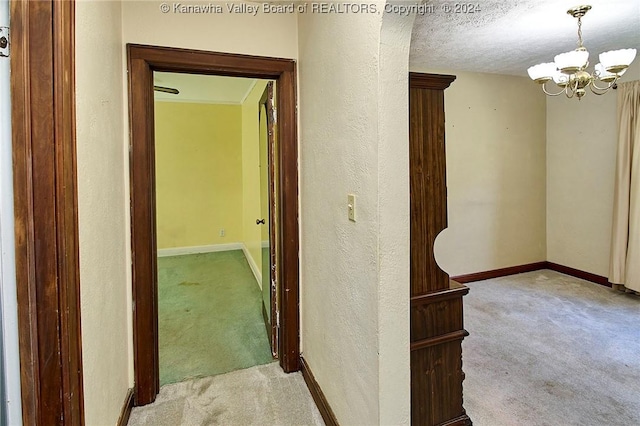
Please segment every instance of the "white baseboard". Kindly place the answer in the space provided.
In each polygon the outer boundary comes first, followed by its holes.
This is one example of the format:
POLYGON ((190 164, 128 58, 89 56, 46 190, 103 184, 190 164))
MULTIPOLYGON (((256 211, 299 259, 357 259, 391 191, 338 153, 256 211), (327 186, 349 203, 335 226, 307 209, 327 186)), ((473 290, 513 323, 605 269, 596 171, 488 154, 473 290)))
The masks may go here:
POLYGON ((199 246, 183 247, 159 249, 158 248, 157 255, 159 257, 176 256, 203 253, 237 250, 244 250, 243 248, 244 244, 240 243, 229 243, 227 244, 220 244, 199 246))
POLYGON ((250 254, 248 249, 244 243, 241 243, 241 246, 246 259, 260 288, 262 289, 262 274, 261 269, 256 263, 253 258, 250 254))
POLYGON ((268 248, 269 246, 269 240, 264 240, 263 242, 262 240, 261 247, 264 248, 268 248))

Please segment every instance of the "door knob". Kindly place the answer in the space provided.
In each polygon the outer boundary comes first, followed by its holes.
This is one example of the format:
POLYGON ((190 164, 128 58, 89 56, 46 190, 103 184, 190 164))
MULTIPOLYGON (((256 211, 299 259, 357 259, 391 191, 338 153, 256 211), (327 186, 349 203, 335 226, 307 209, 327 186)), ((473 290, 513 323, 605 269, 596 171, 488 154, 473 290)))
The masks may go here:
POLYGON ((256 221, 256 225, 265 224, 265 219, 257 219, 256 221))

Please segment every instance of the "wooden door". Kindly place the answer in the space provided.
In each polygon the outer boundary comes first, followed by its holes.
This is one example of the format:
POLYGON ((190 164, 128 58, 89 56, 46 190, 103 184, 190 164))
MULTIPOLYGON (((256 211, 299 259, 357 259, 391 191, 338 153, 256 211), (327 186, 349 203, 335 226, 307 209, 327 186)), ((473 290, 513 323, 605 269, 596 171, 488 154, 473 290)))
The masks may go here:
POLYGON ((471 421, 463 409, 462 390, 463 373, 462 366, 461 340, 468 334, 463 328, 462 296, 468 293, 468 288, 449 279, 449 275, 438 267, 434 255, 434 243, 438 234, 447 227, 446 170, 444 104, 444 91, 454 80, 456 76, 410 73, 409 96, 410 132, 410 254, 411 352, 411 405, 412 425, 470 425, 471 421))
POLYGON ((278 206, 276 201, 277 169, 277 160, 276 149, 277 133, 274 97, 274 81, 269 81, 260 102, 260 113, 261 133, 263 120, 266 125, 266 147, 260 146, 261 167, 265 166, 267 170, 261 170, 261 192, 266 190, 266 204, 263 208, 263 217, 267 221, 261 225, 268 226, 268 255, 266 260, 263 254, 263 262, 267 261, 268 268, 263 268, 262 290, 263 296, 263 310, 264 318, 271 345, 272 356, 278 358, 278 323, 279 313, 277 307, 278 293, 277 295, 278 269, 277 251, 278 243, 277 239, 278 213, 278 206), (266 161, 262 162, 263 148, 265 148, 266 161))

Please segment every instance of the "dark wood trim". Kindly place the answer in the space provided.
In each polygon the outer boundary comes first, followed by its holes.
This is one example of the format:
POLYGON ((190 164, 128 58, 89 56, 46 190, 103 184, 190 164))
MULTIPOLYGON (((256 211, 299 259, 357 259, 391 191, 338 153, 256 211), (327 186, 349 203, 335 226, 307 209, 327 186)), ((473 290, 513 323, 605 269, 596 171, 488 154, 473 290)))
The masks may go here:
POLYGON ((10 14, 12 37, 11 72, 12 121, 17 293, 23 418, 23 424, 53 424, 75 425, 84 423, 83 388, 81 347, 79 267, 76 174, 75 103, 75 3, 71 1, 36 1, 15 0, 10 2, 10 14))
POLYGON ((456 76, 451 75, 431 74, 416 73, 410 72, 409 75, 409 79, 410 87, 414 89, 422 89, 443 90, 449 87, 452 82, 456 79, 456 76))
POLYGON ((154 117, 152 79, 153 71, 174 72, 260 78, 276 80, 279 142, 278 161, 280 217, 278 248, 280 254, 279 307, 281 320, 278 352, 280 364, 285 372, 299 371, 299 245, 298 202, 298 179, 296 73, 296 65, 294 60, 250 56, 163 47, 127 44, 129 80, 131 202, 132 255, 135 391, 135 405, 142 405, 153 402, 159 390, 157 323, 157 299, 155 205, 154 117))
POLYGON ((303 377, 324 421, 327 426, 338 426, 339 424, 336 417, 323 392, 320 386, 317 382, 309 366, 306 362, 303 357, 300 357, 300 367, 303 377))
POLYGON ((133 388, 129 388, 121 410, 120 415, 117 422, 117 426, 127 426, 130 417, 134 402, 134 393, 133 388))
POLYGON ((452 299, 456 299, 469 293, 469 288, 457 283, 453 280, 450 280, 451 284, 451 288, 446 290, 430 293, 423 294, 416 296, 412 296, 410 299, 412 307, 421 305, 430 304, 452 299), (454 286, 457 284, 460 286, 454 286))
POLYGON ((552 262, 546 261, 544 269, 548 269, 568 275, 588 281, 601 285, 608 287, 612 287, 612 284, 609 282, 607 277, 601 276, 591 273, 562 265, 552 262))
POLYGON ((450 278, 461 283, 466 283, 485 280, 507 276, 523 273, 546 269, 552 270, 558 272, 588 281, 608 287, 613 287, 606 277, 580 270, 548 261, 542 261, 533 263, 492 270, 462 275, 450 278))
POLYGON ((278 237, 279 269, 279 298, 280 326, 278 335, 280 364, 285 372, 299 371, 300 352, 299 283, 299 241, 298 180, 297 103, 297 70, 295 61, 290 61, 277 80, 277 100, 279 143, 279 169, 276 173, 279 180, 278 202, 280 200, 278 237))
POLYGON ((449 421, 440 424, 437 426, 469 426, 473 424, 467 414, 463 415, 449 421))
POLYGON ((547 268, 547 262, 543 261, 533 263, 485 271, 452 277, 451 279, 461 283, 466 283, 485 280, 522 273, 539 270, 547 268))
POLYGON ((449 342, 458 340, 462 340, 470 334, 465 330, 458 330, 456 331, 421 340, 411 342, 410 347, 410 351, 419 350, 428 347, 434 346, 449 342))
POLYGON ((225 53, 157 46, 134 44, 128 44, 127 47, 130 61, 142 60, 156 71, 177 72, 216 75, 269 79, 279 79, 283 73, 295 73, 295 61, 290 59, 275 58, 225 53))
POLYGON ((463 326, 463 297, 469 290, 460 283, 451 280, 435 261, 434 244, 437 235, 447 227, 447 206, 444 90, 457 78, 452 75, 418 74, 409 73, 409 161, 410 217, 410 336, 411 394, 411 424, 430 426, 462 420, 471 424, 463 409, 462 386, 463 378, 461 341, 468 335, 463 326))

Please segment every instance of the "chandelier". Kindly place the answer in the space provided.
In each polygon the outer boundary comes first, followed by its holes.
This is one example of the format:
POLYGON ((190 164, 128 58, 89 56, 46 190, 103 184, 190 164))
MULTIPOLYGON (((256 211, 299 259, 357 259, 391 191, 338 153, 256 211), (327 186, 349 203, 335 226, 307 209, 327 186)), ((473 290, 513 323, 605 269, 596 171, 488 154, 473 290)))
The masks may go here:
POLYGON ((554 62, 538 64, 529 68, 528 73, 531 79, 540 84, 545 94, 552 96, 564 94, 569 98, 576 96, 579 100, 585 95, 587 86, 595 95, 602 95, 611 89, 620 77, 624 74, 636 55, 636 49, 622 49, 600 53, 599 58, 600 62, 595 65, 593 75, 585 70, 589 65, 589 53, 583 45, 582 36, 582 17, 592 8, 588 4, 570 9, 567 13, 577 19, 578 27, 578 48, 572 51, 555 55, 554 62), (553 81, 561 90, 556 93, 549 92, 546 84, 553 81), (597 82, 605 83, 605 86, 599 86, 597 82))

